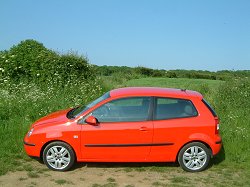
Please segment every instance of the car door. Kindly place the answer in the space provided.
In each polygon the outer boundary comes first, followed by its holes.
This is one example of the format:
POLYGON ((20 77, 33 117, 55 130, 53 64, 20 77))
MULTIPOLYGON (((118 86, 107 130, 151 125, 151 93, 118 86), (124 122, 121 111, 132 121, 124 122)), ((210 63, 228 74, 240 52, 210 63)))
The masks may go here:
POLYGON ((83 124, 81 134, 81 144, 82 158, 85 160, 94 161, 92 160, 101 161, 140 161, 145 160, 149 153, 153 134, 153 125, 149 115, 151 107, 151 97, 130 97, 128 98, 116 99, 104 104, 87 115, 88 116, 93 115, 98 121, 97 125, 83 124))
POLYGON ((154 118, 153 122, 154 126, 154 131, 153 144, 161 144, 161 146, 152 146, 149 159, 153 160, 164 161, 175 161, 177 153, 178 153, 179 149, 183 144, 188 137, 190 131, 194 131, 197 123, 196 117, 198 113, 191 101, 189 100, 174 98, 156 97, 155 99, 154 118))

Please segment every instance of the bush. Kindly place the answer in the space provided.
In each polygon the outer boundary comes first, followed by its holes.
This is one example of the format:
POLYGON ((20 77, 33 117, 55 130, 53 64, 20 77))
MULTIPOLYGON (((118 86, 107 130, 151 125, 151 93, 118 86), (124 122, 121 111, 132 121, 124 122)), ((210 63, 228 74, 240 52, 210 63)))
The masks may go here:
POLYGON ((167 77, 170 78, 177 78, 177 74, 176 73, 171 71, 167 71, 166 74, 167 77))
POLYGON ((17 46, 13 46, 9 51, 2 51, 0 54, 0 78, 4 81, 11 80, 15 82, 24 80, 40 82, 47 82, 52 80, 58 84, 64 84, 67 82, 77 79, 90 79, 95 77, 93 69, 86 58, 73 53, 66 54, 64 55, 60 55, 53 51, 45 48, 42 44, 34 40, 26 40, 21 42, 17 46))
POLYGON ((135 68, 135 72, 142 75, 147 76, 152 76, 154 72, 154 70, 149 68, 139 66, 135 68))

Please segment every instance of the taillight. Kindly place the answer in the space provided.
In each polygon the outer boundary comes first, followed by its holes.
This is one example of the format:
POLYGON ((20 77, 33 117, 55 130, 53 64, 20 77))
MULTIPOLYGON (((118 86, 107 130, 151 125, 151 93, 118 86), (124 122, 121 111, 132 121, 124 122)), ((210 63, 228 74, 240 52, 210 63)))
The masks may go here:
POLYGON ((213 118, 215 119, 215 134, 219 134, 219 118, 217 117, 213 118))

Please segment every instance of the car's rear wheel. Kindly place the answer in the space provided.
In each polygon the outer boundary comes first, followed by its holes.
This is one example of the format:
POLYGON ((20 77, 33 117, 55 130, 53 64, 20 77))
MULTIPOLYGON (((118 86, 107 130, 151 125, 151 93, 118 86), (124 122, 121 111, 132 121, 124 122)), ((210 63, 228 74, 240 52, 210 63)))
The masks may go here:
POLYGON ((181 167, 186 171, 193 172, 197 172, 202 171, 206 169, 209 163, 211 157, 211 153, 210 149, 206 147, 203 143, 197 142, 193 142, 184 146, 180 151, 178 157, 178 161, 181 167))
POLYGON ((75 161, 75 154, 72 148, 67 144, 63 142, 56 141, 51 143, 46 146, 43 152, 43 160, 44 162, 47 166, 49 168, 56 171, 65 171, 71 168, 73 165, 75 161))

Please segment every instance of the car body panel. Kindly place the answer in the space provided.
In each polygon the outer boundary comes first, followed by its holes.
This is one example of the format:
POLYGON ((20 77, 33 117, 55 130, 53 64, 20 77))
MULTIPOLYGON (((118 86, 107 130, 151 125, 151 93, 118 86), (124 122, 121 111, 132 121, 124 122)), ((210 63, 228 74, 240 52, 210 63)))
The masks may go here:
POLYGON ((96 126, 86 124, 82 126, 81 137, 81 141, 82 159, 87 160, 106 161, 110 161, 135 160, 135 158, 138 160, 145 160, 148 155, 150 151, 150 147, 152 143, 153 133, 153 126, 152 121, 148 121, 144 122, 131 122, 109 123, 101 123, 96 126))

